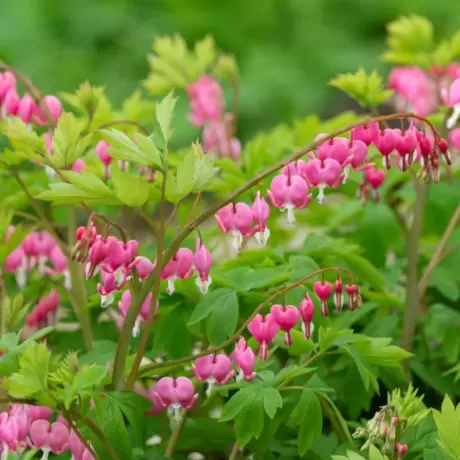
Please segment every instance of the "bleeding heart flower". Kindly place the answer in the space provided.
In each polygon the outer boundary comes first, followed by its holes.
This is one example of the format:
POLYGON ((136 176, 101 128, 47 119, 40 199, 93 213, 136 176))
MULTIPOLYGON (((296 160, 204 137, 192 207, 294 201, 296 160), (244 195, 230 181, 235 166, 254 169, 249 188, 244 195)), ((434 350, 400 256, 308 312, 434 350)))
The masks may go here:
POLYGON ((273 305, 270 310, 272 316, 282 330, 285 331, 285 343, 290 346, 293 342, 292 341, 292 337, 290 332, 292 328, 294 328, 300 317, 299 310, 295 306, 291 305, 284 306, 282 305, 273 305))
POLYGON ((253 213, 251 208, 245 203, 230 203, 219 210, 215 216, 216 222, 220 230, 225 233, 231 233, 233 236, 233 247, 238 253, 242 247, 243 236, 250 236, 250 232, 253 222, 253 213))
POLYGON ((316 294, 321 301, 321 312, 322 316, 328 316, 329 312, 327 303, 327 299, 329 298, 332 293, 333 289, 331 283, 323 281, 316 281, 313 286, 313 288, 316 294))
POLYGON ((243 379, 250 381, 254 379, 256 376, 254 369, 256 361, 256 357, 253 351, 247 344, 245 339, 241 338, 237 343, 233 352, 230 357, 235 361, 236 366, 239 368, 239 372, 236 377, 236 381, 239 381, 243 379))
POLYGON ((268 314, 264 317, 259 314, 257 314, 251 321, 248 325, 248 329, 249 331, 257 341, 260 345, 259 354, 260 359, 264 360, 268 359, 268 344, 274 339, 278 332, 280 328, 279 324, 277 323, 272 314, 268 314))
POLYGON ((200 381, 205 381, 208 383, 208 387, 205 394, 209 397, 212 392, 213 387, 215 383, 222 384, 227 384, 234 376, 231 359, 224 353, 221 353, 217 355, 212 354, 197 358, 192 367, 195 377, 200 381))
POLYGON ((328 158, 323 161, 316 159, 311 159, 307 164, 304 169, 305 176, 308 183, 311 187, 317 187, 319 191, 317 198, 318 203, 324 203, 325 199, 324 191, 326 187, 335 188, 341 181, 341 175, 342 169, 340 164, 335 160, 331 158, 328 158))
POLYGON ((311 194, 308 194, 308 185, 302 177, 298 176, 292 176, 290 177, 282 174, 274 177, 271 183, 271 189, 267 191, 268 197, 273 206, 283 211, 287 209, 288 213, 288 222, 291 224, 295 224, 295 218, 294 209, 303 209, 307 206, 311 199, 311 194))
POLYGON ((311 298, 307 292, 304 298, 301 303, 299 307, 300 314, 302 318, 302 329, 307 339, 310 339, 313 331, 313 326, 314 304, 311 298))

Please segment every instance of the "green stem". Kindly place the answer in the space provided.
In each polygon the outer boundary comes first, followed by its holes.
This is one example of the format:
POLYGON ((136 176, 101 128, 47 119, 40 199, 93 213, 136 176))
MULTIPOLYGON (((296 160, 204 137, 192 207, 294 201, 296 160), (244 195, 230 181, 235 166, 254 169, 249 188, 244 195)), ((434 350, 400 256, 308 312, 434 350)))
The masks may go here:
POLYGON ((428 188, 427 185, 416 182, 414 184, 416 195, 416 199, 414 207, 414 217, 408 234, 407 255, 407 282, 406 299, 403 323, 403 331, 401 341, 401 346, 408 351, 412 351, 415 334, 416 325, 420 310, 420 298, 418 284, 419 241, 421 237, 423 226, 424 211, 428 188))
POLYGON ((87 416, 82 419, 83 423, 87 425, 103 445, 105 449, 110 456, 111 459, 116 460, 120 460, 117 454, 113 448, 110 442, 107 438, 103 432, 99 427, 90 417, 87 416))
MULTIPOLYGON (((90 311, 86 308, 87 302, 87 295, 85 281, 80 264, 68 257, 68 267, 70 272, 72 287, 72 291, 73 295, 69 297, 71 301, 74 311, 81 325, 83 338, 86 350, 88 351, 92 349, 92 333, 90 311)), ((76 209, 69 207, 68 210, 68 241, 71 246, 75 243, 77 225, 76 224, 76 209)))
MULTIPOLYGON (((124 372, 124 367, 129 345, 129 338, 137 316, 145 299, 151 291, 155 283, 158 273, 177 251, 184 239, 194 231, 198 226, 216 213, 222 207, 231 202, 269 176, 294 161, 314 150, 321 144, 349 131, 354 128, 371 123, 410 118, 419 120, 429 125, 435 138, 439 139, 439 135, 430 121, 412 112, 405 112, 370 118, 348 125, 329 134, 285 158, 276 164, 255 176, 230 194, 223 200, 211 206, 181 230, 164 252, 161 262, 157 261, 157 269, 143 283, 140 291, 133 300, 123 327, 117 349, 114 367, 113 386, 119 388, 124 372)), ((233 342, 225 341, 225 346, 233 342)), ((184 362, 191 360, 187 358, 184 362)))
POLYGON ((239 450, 239 446, 235 441, 235 443, 232 449, 231 453, 229 457, 229 460, 235 460, 237 458, 239 450))
POLYGON ((171 437, 169 441, 165 452, 165 456, 169 458, 174 454, 176 444, 183 426, 184 425, 187 414, 187 410, 183 410, 181 415, 181 419, 179 423, 177 423, 173 430, 171 437))

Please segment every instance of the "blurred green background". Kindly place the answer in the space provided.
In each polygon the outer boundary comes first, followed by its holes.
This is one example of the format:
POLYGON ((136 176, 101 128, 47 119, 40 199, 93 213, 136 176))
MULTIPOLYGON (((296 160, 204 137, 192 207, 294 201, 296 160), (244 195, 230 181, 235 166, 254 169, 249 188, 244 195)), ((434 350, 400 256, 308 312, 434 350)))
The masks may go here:
POLYGON ((0 12, 0 58, 28 75, 47 93, 75 90, 80 83, 87 79, 95 85, 105 84, 109 95, 116 105, 130 94, 148 73, 146 56, 151 50, 153 36, 181 33, 189 44, 209 33, 215 37, 218 47, 237 56, 241 71, 240 135, 244 141, 260 129, 266 129, 284 121, 315 112, 325 116, 341 111, 349 102, 335 90, 327 86, 328 80, 340 72, 351 71, 361 65, 368 69, 375 67, 385 72, 385 66, 378 62, 378 56, 384 47, 385 24, 402 14, 415 13, 428 16, 433 22, 437 31, 447 35, 460 26, 460 2, 448 0, 163 0, 29 0, 1 1, 0 12))

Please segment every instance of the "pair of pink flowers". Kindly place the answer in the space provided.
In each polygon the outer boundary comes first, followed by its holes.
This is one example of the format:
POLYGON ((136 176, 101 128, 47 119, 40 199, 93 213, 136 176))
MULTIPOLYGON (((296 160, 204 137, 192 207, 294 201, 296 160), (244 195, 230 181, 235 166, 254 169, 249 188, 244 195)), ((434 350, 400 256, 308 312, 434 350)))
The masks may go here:
POLYGON ((233 236, 233 247, 238 253, 242 248, 243 237, 250 237, 254 235, 259 244, 265 245, 270 235, 270 232, 266 224, 270 213, 270 209, 267 203, 262 197, 259 191, 257 192, 256 199, 251 207, 244 203, 230 203, 219 210, 215 216, 216 222, 220 230, 225 233, 231 233, 233 236))
POLYGON ((171 295, 175 292, 175 280, 185 280, 191 277, 194 272, 197 272, 196 284, 202 293, 206 294, 212 282, 212 278, 209 274, 212 264, 212 255, 199 238, 196 241, 196 249, 194 254, 189 248, 180 248, 173 257, 164 267, 161 273, 161 280, 167 280, 168 284, 167 292, 171 295))
POLYGON ((207 75, 202 75, 197 81, 188 85, 187 92, 190 103, 189 121, 194 125, 199 127, 203 127, 203 147, 205 152, 217 152, 221 157, 228 158, 238 161, 241 153, 241 145, 238 139, 233 136, 233 122, 232 115, 224 112, 225 108, 223 91, 221 85, 214 79, 207 75))
POLYGON ((214 354, 210 354, 196 359, 192 367, 195 377, 200 381, 205 381, 209 384, 206 393, 207 397, 211 394, 213 387, 216 383, 222 385, 227 384, 235 375, 232 360, 233 360, 238 371, 237 380, 245 379, 249 381, 254 379, 256 375, 254 371, 256 360, 255 354, 247 344, 243 337, 237 343, 230 357, 224 353, 214 354))
MULTIPOLYGON (((48 122, 47 116, 42 106, 37 105, 30 94, 26 93, 20 98, 17 92, 16 81, 15 75, 10 72, 0 73, 0 119, 13 116, 17 116, 23 120, 26 124, 33 122, 41 126, 45 126, 48 122)), ((42 102, 56 123, 62 114, 62 105, 59 99, 55 96, 48 95, 43 98, 42 102)))

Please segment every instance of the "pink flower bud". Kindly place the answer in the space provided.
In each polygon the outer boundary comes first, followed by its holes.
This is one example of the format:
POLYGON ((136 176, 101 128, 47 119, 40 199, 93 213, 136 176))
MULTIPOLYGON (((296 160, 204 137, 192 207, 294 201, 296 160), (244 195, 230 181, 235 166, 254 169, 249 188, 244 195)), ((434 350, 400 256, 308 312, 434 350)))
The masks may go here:
POLYGON ((452 162, 450 154, 448 149, 449 145, 447 140, 442 138, 437 141, 437 146, 442 155, 444 160, 446 164, 451 165, 452 162))
POLYGON ((253 380, 256 376, 254 369, 256 361, 256 357, 253 351, 247 344, 244 338, 241 338, 237 343, 233 352, 231 356, 239 370, 239 373, 236 378, 237 382, 243 379, 250 381, 253 380))
POLYGON ((260 345, 259 354, 260 359, 264 360, 268 359, 268 345, 276 336, 280 328, 279 324, 275 320, 272 314, 268 314, 264 317, 258 313, 251 321, 248 325, 248 329, 249 331, 257 341, 260 345))
POLYGON ((24 123, 28 124, 31 122, 33 114, 36 109, 36 105, 32 97, 26 92, 20 101, 18 105, 17 114, 21 119, 24 123))
POLYGON ((102 238, 103 237, 98 236, 95 241, 91 246, 89 250, 88 258, 88 262, 86 266, 86 277, 89 281, 99 270, 99 266, 106 258, 108 254, 108 244, 107 240, 102 238))
POLYGON ((421 161, 422 167, 426 167, 429 161, 429 157, 432 153, 434 144, 433 138, 421 132, 419 132, 418 139, 418 143, 416 148, 417 154, 417 159, 421 161))
POLYGON ((202 293, 205 294, 208 292, 208 289, 212 282, 212 278, 208 275, 212 265, 212 256, 208 249, 202 243, 200 239, 196 239, 196 249, 194 257, 194 264, 197 271, 198 275, 196 279, 196 283, 202 293))
POLYGON ((265 246, 266 243, 270 235, 270 231, 266 225, 270 212, 269 206, 265 200, 261 196, 260 190, 259 192, 258 190, 256 198, 252 206, 253 217, 256 222, 256 226, 254 228, 254 235, 256 239, 260 245, 265 246))
MULTIPOLYGON (((53 121, 57 123, 62 114, 62 104, 56 96, 48 95, 43 98, 42 103, 47 109, 52 118, 53 121)), ((39 125, 44 126, 48 124, 49 122, 47 115, 41 106, 37 106, 34 115, 33 121, 39 125)))
POLYGON ((302 329, 307 339, 310 339, 313 331, 313 326, 314 304, 311 298, 307 292, 304 298, 301 303, 299 307, 300 314, 302 318, 302 329))
POLYGON ((72 166, 72 171, 75 172, 80 173, 86 169, 86 165, 84 161, 82 159, 79 159, 75 160, 72 166))
POLYGON ((271 183, 271 188, 267 192, 268 197, 273 206, 283 211, 287 209, 288 213, 288 222, 291 224, 295 224, 295 218, 294 209, 303 209, 307 206, 311 199, 311 194, 308 194, 309 189, 307 184, 303 178, 299 176, 291 176, 291 177, 281 174, 274 177, 271 183))
POLYGON ((342 311, 343 305, 343 283, 341 278, 340 276, 336 279, 335 286, 335 304, 338 311, 342 311))
POLYGON ((317 187, 319 191, 317 198, 318 203, 325 203, 324 189, 327 187, 335 188, 341 181, 341 175, 342 169, 340 164, 335 160, 331 158, 328 158, 323 161, 316 159, 311 159, 304 168, 304 176, 310 187, 317 187))
POLYGON ((300 317, 299 310, 295 306, 291 305, 284 306, 282 305, 273 305, 270 310, 270 312, 273 318, 282 330, 285 331, 285 343, 290 346, 293 342, 292 341, 292 337, 290 332, 295 326, 300 317))
POLYGON ((2 108, 3 116, 16 116, 19 106, 20 99, 15 89, 10 89, 6 94, 3 100, 2 108))
POLYGON ((105 141, 99 141, 96 147, 96 152, 101 162, 106 166, 110 166, 113 160, 113 158, 108 152, 108 151, 112 146, 105 141))
POLYGON ((385 171, 372 168, 365 171, 365 177, 367 181, 373 190, 373 196, 375 201, 379 201, 379 195, 378 190, 383 184, 385 180, 386 176, 385 171))
POLYGON ((348 285, 348 283, 345 287, 345 289, 348 295, 349 303, 349 307, 350 311, 352 311, 356 308, 357 304, 358 285, 354 284, 348 285))
POLYGON ((251 208, 244 203, 229 203, 229 204, 220 209, 215 216, 216 222, 220 230, 225 233, 232 233, 233 237, 233 247, 238 252, 241 250, 242 246, 243 237, 249 235, 253 222, 253 213, 251 208))
POLYGON ((0 73, 0 105, 2 104, 6 95, 9 91, 13 89, 14 91, 16 88, 16 80, 15 75, 11 72, 3 72, 5 73, 0 73))
POLYGON ((378 134, 380 128, 378 123, 370 123, 365 125, 354 128, 351 131, 351 138, 355 141, 361 141, 368 146, 373 143, 378 134))
POLYGON ((322 316, 328 316, 329 314, 327 300, 332 293, 333 289, 331 283, 323 281, 316 281, 313 286, 313 288, 316 294, 321 301, 321 312, 322 316))
POLYGON ((407 167, 412 163, 413 154, 415 150, 418 143, 417 135, 417 131, 412 127, 407 130, 403 132, 400 130, 394 130, 395 134, 399 134, 395 148, 400 156, 400 162, 399 166, 402 171, 406 171, 407 167))

